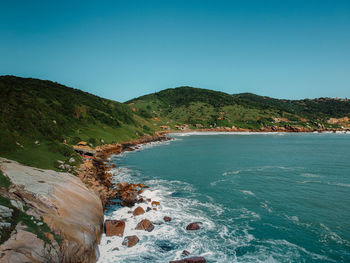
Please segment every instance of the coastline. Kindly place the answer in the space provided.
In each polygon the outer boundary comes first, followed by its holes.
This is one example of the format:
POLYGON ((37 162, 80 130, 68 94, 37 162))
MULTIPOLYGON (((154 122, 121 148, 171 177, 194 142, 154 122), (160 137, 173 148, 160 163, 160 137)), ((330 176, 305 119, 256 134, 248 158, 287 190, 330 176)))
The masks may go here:
MULTIPOLYGON (((91 180, 89 187, 98 192, 104 207, 104 211, 106 211, 108 206, 116 204, 112 199, 119 199, 121 202, 121 206, 137 208, 136 204, 146 204, 146 206, 151 206, 153 210, 157 210, 158 203, 153 208, 153 202, 146 196, 142 194, 148 186, 144 185, 140 181, 138 184, 134 184, 127 182, 121 182, 116 185, 111 181, 113 176, 109 171, 116 166, 110 164, 109 159, 112 155, 117 155, 129 151, 133 151, 142 145, 153 142, 158 142, 170 140, 172 139, 166 136, 172 134, 184 134, 184 136, 194 134, 237 134, 267 134, 290 133, 298 133, 295 131, 254 131, 250 130, 246 131, 232 131, 212 129, 210 130, 199 130, 177 131, 170 131, 162 132, 154 136, 146 136, 130 141, 118 144, 104 145, 96 148, 97 153, 95 158, 91 160, 89 159, 84 162, 82 171, 86 171, 93 172, 95 180, 98 184, 93 184, 91 180)), ((350 132, 342 130, 340 131, 322 129, 323 130, 311 131, 303 131, 299 133, 349 133, 350 132)), ((106 234, 106 221, 105 223, 104 232, 106 234)))

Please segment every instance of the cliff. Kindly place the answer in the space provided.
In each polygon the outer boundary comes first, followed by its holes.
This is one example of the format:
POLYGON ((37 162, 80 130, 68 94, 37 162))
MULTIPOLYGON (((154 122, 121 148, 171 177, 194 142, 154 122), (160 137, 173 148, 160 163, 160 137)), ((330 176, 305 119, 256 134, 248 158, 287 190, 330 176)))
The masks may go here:
POLYGON ((7 188, 1 187, 2 201, 9 200, 7 207, 13 212, 7 231, 11 231, 10 237, 0 246, 0 262, 14 263, 19 262, 95 262, 98 255, 98 242, 103 229, 103 207, 100 199, 93 191, 88 189, 77 177, 71 174, 39 169, 22 165, 14 161, 0 158, 0 168, 4 175, 10 179, 11 185, 7 188))

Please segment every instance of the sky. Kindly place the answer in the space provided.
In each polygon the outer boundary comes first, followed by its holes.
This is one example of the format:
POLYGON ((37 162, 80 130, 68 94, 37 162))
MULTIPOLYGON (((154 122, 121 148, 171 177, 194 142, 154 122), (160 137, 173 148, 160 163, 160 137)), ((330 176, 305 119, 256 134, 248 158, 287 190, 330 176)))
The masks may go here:
POLYGON ((350 97, 350 0, 275 0, 229 0, 208 0, 117 1, 72 1, 0 0, 0 75, 13 75, 51 80, 107 98, 122 102, 142 95, 180 86, 189 86, 217 90, 229 93, 251 92, 256 94, 279 98, 294 99, 322 97, 350 97))

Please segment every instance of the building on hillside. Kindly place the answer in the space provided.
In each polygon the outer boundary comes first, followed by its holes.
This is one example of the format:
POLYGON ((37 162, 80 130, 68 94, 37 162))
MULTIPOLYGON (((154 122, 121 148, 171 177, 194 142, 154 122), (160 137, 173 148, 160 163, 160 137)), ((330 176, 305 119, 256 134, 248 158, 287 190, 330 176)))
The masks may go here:
POLYGON ((170 126, 167 126, 163 125, 159 127, 162 129, 165 130, 170 130, 170 126))
POLYGON ((175 129, 176 128, 179 130, 183 130, 188 129, 188 125, 175 125, 175 129))

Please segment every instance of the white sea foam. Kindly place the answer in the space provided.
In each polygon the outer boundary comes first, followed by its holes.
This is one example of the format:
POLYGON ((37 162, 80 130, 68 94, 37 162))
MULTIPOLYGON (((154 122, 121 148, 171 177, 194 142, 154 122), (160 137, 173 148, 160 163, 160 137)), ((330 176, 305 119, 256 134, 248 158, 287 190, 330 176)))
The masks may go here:
POLYGON ((346 188, 350 187, 350 184, 340 183, 335 183, 329 182, 326 184, 335 186, 348 187, 346 188))
POLYGON ((131 213, 136 206, 140 206, 146 210, 152 204, 148 203, 138 204, 131 208, 123 207, 105 215, 105 219, 121 219, 126 220, 126 226, 124 236, 133 235, 137 235, 140 241, 135 247, 127 248, 121 245, 123 238, 119 237, 107 237, 103 235, 100 247, 101 255, 98 262, 124 262, 123 260, 130 262, 144 260, 148 258, 147 262, 165 262, 175 259, 180 259, 182 250, 186 249, 196 255, 202 255, 209 259, 220 258, 224 263, 227 257, 223 252, 214 250, 213 242, 207 236, 207 232, 213 231, 218 227, 207 215, 207 213, 212 213, 218 216, 222 214, 224 210, 220 205, 213 204, 209 202, 203 202, 193 199, 172 196, 176 191, 180 190, 189 193, 193 192, 193 185, 178 181, 150 180, 144 183, 150 186, 152 190, 145 190, 141 195, 145 200, 149 198, 153 201, 159 201, 161 204, 157 211, 152 210, 142 215, 135 217, 131 213), (151 232, 135 230, 137 223, 146 218, 151 220, 156 228, 151 232), (188 233, 185 229, 186 225, 192 222, 201 222, 201 230, 188 233), (163 216, 170 216, 173 220, 168 223, 163 222, 163 216), (116 248, 120 250, 112 250, 116 248))
POLYGON ((309 173, 303 173, 301 174, 300 175, 300 176, 304 177, 313 178, 317 178, 322 176, 320 175, 309 173))
POLYGON ((239 191, 246 195, 255 196, 255 195, 252 191, 246 190, 241 190, 239 191))

